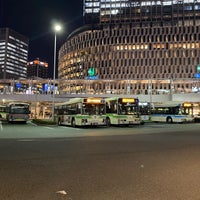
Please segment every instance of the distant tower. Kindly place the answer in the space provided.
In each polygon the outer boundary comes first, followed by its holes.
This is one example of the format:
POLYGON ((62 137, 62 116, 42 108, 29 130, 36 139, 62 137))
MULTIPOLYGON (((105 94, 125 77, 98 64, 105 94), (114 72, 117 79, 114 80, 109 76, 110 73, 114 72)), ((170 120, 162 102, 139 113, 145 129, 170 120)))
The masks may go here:
POLYGON ((14 78, 12 79, 26 78, 27 76, 27 70, 26 65, 28 57, 28 48, 29 42, 28 38, 8 28, 0 28, 0 50, 1 48, 0 55, 0 79, 7 79, 14 78))
POLYGON ((84 22, 87 24, 95 23, 99 23, 100 19, 100 0, 84 0, 83 7, 84 22))
POLYGON ((41 78, 45 79, 48 78, 48 64, 49 63, 45 62, 40 61, 38 58, 33 61, 28 62, 27 65, 27 77, 30 78, 41 78))

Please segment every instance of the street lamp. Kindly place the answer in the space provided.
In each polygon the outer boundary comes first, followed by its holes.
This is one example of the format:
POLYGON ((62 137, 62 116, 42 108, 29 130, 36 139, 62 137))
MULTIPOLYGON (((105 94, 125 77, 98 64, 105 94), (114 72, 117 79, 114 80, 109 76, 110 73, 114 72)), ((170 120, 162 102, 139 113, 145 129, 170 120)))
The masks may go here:
POLYGON ((54 58, 53 73, 53 97, 52 112, 52 118, 54 121, 55 106, 55 81, 56 65, 56 36, 57 32, 60 32, 62 28, 60 24, 55 24, 54 27, 54 36, 55 34, 54 39, 54 58))

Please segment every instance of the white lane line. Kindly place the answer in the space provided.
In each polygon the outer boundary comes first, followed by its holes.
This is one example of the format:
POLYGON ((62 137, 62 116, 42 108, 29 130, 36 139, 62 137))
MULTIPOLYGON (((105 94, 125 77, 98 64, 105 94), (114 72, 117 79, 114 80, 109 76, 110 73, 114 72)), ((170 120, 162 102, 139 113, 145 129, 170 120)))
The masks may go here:
POLYGON ((78 128, 68 127, 60 126, 62 127, 60 128, 67 129, 80 130, 82 130, 78 128))
POLYGON ((55 129, 54 128, 50 127, 42 127, 44 128, 53 130, 51 129, 55 129))

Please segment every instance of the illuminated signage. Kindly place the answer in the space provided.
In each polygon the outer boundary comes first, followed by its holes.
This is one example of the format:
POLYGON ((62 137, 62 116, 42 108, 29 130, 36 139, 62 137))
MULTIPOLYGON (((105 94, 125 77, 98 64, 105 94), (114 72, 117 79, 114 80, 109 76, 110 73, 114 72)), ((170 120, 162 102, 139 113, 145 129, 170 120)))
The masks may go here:
POLYGON ((39 65, 40 63, 40 61, 39 60, 35 60, 33 61, 35 65, 39 65))
POLYGON ((190 103, 183 103, 183 107, 192 107, 192 104, 190 103))
POLYGON ((88 72, 88 76, 86 76, 86 79, 89 80, 98 80, 98 76, 94 74, 97 74, 95 72, 95 68, 89 68, 87 72, 88 72))
POLYGON ((34 60, 34 61, 29 62, 28 61, 27 66, 34 65, 38 65, 46 67, 48 67, 48 63, 46 62, 42 62, 38 60, 34 60))
POLYGON ((194 76, 194 78, 200 78, 200 73, 195 73, 194 76))
POLYGON ((86 79, 89 80, 98 80, 98 76, 87 76, 86 79))
POLYGON ((93 104, 91 103, 95 104, 99 104, 104 103, 104 99, 98 98, 88 98, 83 101, 86 103, 90 103, 93 104))
POLYGON ((18 83, 15 84, 16 88, 19 88, 17 89, 22 88, 22 84, 18 82, 18 83))
POLYGON ((200 72, 200 65, 198 65, 197 68, 197 72, 200 72))
POLYGON ((95 68, 89 68, 88 71, 88 75, 91 76, 95 76, 95 68))
POLYGON ((122 101, 124 103, 135 103, 135 99, 133 98, 123 98, 122 101))

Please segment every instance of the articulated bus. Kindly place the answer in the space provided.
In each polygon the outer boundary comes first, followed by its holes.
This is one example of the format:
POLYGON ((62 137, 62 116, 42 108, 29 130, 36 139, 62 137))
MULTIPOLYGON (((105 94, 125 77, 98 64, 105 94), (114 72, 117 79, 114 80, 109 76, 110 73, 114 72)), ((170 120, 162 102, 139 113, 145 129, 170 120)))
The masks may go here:
POLYGON ((9 123, 16 122, 22 122, 26 123, 29 119, 30 111, 30 105, 28 103, 20 102, 10 102, 12 103, 8 103, 6 107, 6 118, 9 123))
POLYGON ((60 103, 56 103, 55 106, 55 112, 56 118, 58 125, 69 125, 73 127, 80 126, 101 126, 106 125, 106 121, 105 110, 106 112, 105 104, 105 100, 102 98, 73 98, 66 102, 60 103))
POLYGON ((151 121, 154 122, 158 122, 177 123, 192 122, 194 121, 193 110, 193 106, 191 103, 183 102, 173 102, 174 101, 170 102, 154 103, 152 105, 153 107, 151 111, 151 121))
POLYGON ((124 98, 116 97, 112 97, 110 98, 106 98, 106 122, 107 126, 114 125, 129 125, 140 124, 141 122, 140 116, 139 115, 138 106, 139 100, 136 98, 124 98))

